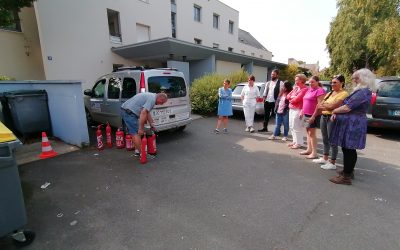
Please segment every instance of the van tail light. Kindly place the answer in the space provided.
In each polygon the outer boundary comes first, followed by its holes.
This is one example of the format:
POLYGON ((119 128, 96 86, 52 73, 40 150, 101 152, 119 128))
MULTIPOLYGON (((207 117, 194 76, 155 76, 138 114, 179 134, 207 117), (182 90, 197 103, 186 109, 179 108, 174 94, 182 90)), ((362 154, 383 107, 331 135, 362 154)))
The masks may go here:
POLYGON ((371 101, 371 105, 377 104, 376 103, 377 93, 373 92, 372 91, 371 101))
POLYGON ((257 97, 256 100, 257 103, 263 103, 264 101, 262 97, 257 97))
POLYGON ((145 92, 145 83, 144 76, 144 72, 141 72, 140 81, 140 92, 143 93, 145 92))

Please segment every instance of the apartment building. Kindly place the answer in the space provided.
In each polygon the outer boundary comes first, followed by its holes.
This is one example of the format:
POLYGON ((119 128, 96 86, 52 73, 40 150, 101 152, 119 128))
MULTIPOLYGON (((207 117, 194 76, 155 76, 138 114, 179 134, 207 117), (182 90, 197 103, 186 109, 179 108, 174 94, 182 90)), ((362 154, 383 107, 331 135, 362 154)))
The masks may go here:
POLYGON ((17 79, 60 80, 81 80, 84 88, 89 88, 99 76, 111 72, 114 68, 122 66, 142 65, 152 67, 174 67, 184 72, 187 81, 191 82, 202 75, 213 72, 228 73, 243 68, 256 76, 257 80, 265 80, 270 71, 275 68, 281 68, 286 65, 272 61, 272 54, 249 33, 239 28, 239 11, 232 8, 217 0, 100 0, 71 1, 57 0, 42 0, 34 2, 33 7, 23 9, 19 14, 20 24, 10 27, 0 29, 0 73, 17 79))

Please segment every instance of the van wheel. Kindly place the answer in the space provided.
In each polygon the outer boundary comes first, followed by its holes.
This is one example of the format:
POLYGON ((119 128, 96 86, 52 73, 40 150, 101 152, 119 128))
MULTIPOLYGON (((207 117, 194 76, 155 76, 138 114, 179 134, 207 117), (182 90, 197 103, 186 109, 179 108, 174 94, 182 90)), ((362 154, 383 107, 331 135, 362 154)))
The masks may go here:
POLYGON ((183 131, 186 127, 186 125, 182 126, 181 126, 177 128, 177 131, 183 131))

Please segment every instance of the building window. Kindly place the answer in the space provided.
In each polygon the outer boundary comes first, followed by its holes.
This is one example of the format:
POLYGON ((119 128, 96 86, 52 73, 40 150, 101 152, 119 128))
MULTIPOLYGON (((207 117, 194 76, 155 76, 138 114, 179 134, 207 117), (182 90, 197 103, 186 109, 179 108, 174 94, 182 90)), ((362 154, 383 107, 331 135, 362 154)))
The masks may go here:
POLYGON ((202 44, 202 40, 200 39, 194 38, 194 43, 196 44, 200 44, 198 45, 202 44))
POLYGON ((7 24, 0 26, 0 29, 3 29, 12 31, 16 31, 21 32, 21 26, 19 16, 17 11, 4 11, 4 16, 3 18, 8 21, 7 24))
POLYGON ((219 15, 214 13, 213 16, 213 28, 218 29, 219 27, 219 15))
POLYGON ((229 21, 229 33, 233 34, 234 24, 234 22, 233 21, 229 21))
POLYGON ((198 22, 201 22, 201 7, 196 5, 194 5, 194 20, 198 22))
POLYGON ((121 34, 120 31, 120 27, 119 12, 113 10, 107 9, 107 13, 109 30, 110 40, 113 42, 122 42, 121 34))
POLYGON ((219 48, 219 44, 217 43, 213 43, 213 48, 219 49, 217 48, 219 48))
POLYGON ((233 48, 232 47, 228 47, 228 51, 231 52, 233 52, 233 48))
POLYGON ((171 13, 171 21, 172 37, 175 38, 176 38, 176 13, 172 12, 171 13))
POLYGON ((150 39, 150 27, 145 25, 139 24, 137 22, 136 26, 137 40, 137 42, 142 42, 151 40, 150 39))

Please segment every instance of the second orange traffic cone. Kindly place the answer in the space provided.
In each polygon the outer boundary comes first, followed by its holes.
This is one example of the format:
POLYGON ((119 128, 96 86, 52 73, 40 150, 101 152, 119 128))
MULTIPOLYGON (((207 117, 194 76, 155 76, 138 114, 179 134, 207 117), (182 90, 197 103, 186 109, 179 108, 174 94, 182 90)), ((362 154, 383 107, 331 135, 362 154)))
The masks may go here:
POLYGON ((57 154, 52 148, 45 132, 42 132, 42 153, 38 156, 42 159, 53 157, 58 155, 57 154))

